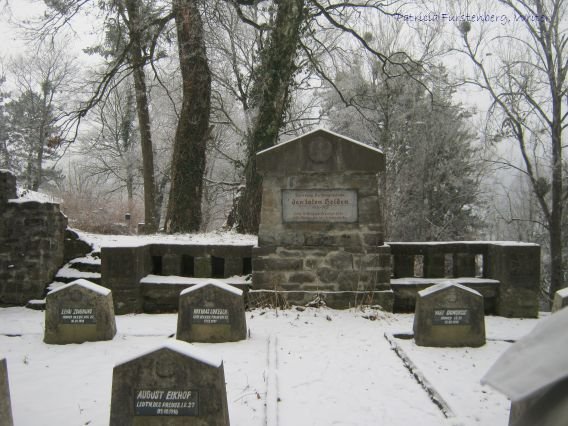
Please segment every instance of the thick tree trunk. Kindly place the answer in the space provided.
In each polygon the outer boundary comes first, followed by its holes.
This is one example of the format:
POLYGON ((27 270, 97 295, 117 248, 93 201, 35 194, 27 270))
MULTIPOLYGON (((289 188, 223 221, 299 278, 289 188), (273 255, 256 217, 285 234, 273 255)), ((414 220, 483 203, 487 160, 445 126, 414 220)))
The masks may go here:
POLYGON ((203 36, 204 31, 199 8, 199 0, 173 0, 173 9, 176 23, 183 88, 183 96, 181 112, 175 137, 171 174, 171 185, 166 218, 166 231, 170 233, 177 232, 191 232, 198 231, 201 224, 201 204, 206 156, 206 143, 209 136, 209 125, 211 86, 211 78, 203 36))
POLYGON ((147 92, 144 69, 144 60, 142 52, 142 39, 141 41, 142 29, 140 20, 139 5, 138 0, 126 0, 125 3, 129 18, 129 32, 131 44, 130 53, 130 61, 133 68, 133 74, 135 86, 137 113, 140 132, 143 167, 144 201, 145 221, 145 232, 153 232, 157 231, 155 195, 154 165, 153 158, 153 147, 151 133, 151 124, 149 112, 147 92))
POLYGON ((276 144, 279 131, 283 124, 284 114, 289 101, 289 91, 296 68, 295 61, 299 43, 304 15, 304 0, 282 0, 278 3, 278 9, 274 26, 269 41, 261 53, 262 63, 257 75, 253 92, 253 107, 258 111, 247 143, 247 163, 245 169, 245 188, 237 200, 228 220, 228 225, 235 227, 238 232, 247 233, 257 233, 259 228, 262 193, 262 178, 258 175, 256 167, 256 153, 276 144))
POLYGON ((553 300, 555 292, 566 286, 563 277, 563 261, 562 250, 563 246, 562 229, 563 205, 563 170, 561 134, 562 136, 561 98, 557 91, 553 96, 552 126, 551 130, 552 136, 552 205, 549 229, 550 240, 551 272, 549 295, 550 300, 553 300))

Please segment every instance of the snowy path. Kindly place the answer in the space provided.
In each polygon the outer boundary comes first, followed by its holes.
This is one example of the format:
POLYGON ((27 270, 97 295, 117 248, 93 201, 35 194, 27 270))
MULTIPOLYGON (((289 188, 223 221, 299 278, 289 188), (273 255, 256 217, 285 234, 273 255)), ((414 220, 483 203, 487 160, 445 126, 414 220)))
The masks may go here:
MULTIPOLYGON (((488 318, 487 328, 490 341, 481 349, 441 349, 416 347, 412 340, 398 342, 456 413, 456 418, 447 419, 409 372, 384 338, 384 332, 410 332, 412 315, 380 315, 377 321, 366 320, 360 310, 340 311, 308 309, 304 311, 254 311, 246 314, 251 337, 244 342, 196 345, 221 357, 224 361, 230 417, 232 426, 373 425, 406 426, 420 420, 420 426, 475 425, 506 425, 509 404, 503 397, 478 384, 480 377, 508 344, 499 339, 518 338, 534 326, 536 320, 525 321, 488 318)), ((176 332, 176 315, 129 315, 117 317, 118 334, 113 341, 61 346, 43 344, 43 313, 20 308, 0 308, 0 357, 7 357, 15 424, 19 426, 47 426, 108 425, 113 366, 117 363, 153 348, 176 332)))

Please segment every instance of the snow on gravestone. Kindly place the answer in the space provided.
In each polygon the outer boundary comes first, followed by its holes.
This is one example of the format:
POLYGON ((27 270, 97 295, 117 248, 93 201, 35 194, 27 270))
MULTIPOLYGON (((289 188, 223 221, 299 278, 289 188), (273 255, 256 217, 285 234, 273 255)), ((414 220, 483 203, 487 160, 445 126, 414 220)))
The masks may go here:
POLYGON ((7 367, 6 359, 0 359, 0 426, 12 426, 13 424, 9 386, 7 367))
POLYGON ((176 340, 169 340, 161 346, 138 357, 115 366, 113 373, 110 426, 142 425, 147 426, 157 425, 220 426, 229 426, 229 419, 223 362, 201 352, 190 344, 176 340))
POLYGON ((50 344, 82 343, 89 341, 95 341, 112 340, 116 333, 116 325, 111 290, 83 279, 79 279, 52 291, 46 296, 45 327, 44 342, 50 344))
POLYGON ((568 287, 557 291, 555 294, 552 307, 552 312, 555 312, 567 306, 568 306, 568 287))
POLYGON ((509 426, 566 426, 568 417, 568 358, 566 354, 568 350, 568 340, 565 336, 568 325, 568 309, 562 309, 538 323, 532 331, 514 344, 503 353, 481 380, 482 384, 487 384, 504 394, 511 400, 509 426))
POLYGON ((197 342, 214 343, 244 340, 247 332, 244 302, 241 290, 219 281, 211 280, 210 282, 190 287, 180 293, 176 339, 190 342, 197 342))
POLYGON ((461 347, 465 346, 478 347, 485 344, 485 329, 483 296, 479 293, 462 285, 449 282, 444 282, 420 291, 417 296, 413 329, 416 344, 422 346, 445 347, 461 347))

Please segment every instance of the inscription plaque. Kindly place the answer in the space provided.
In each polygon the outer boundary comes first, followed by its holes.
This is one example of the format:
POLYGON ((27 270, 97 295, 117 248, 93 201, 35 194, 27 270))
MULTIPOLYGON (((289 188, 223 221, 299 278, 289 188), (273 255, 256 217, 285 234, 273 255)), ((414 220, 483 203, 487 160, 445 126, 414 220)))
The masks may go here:
POLYGON ((71 308, 65 307, 61 308, 60 315, 60 322, 63 324, 96 324, 95 308, 71 308))
POLYGON ((229 310, 225 308, 192 308, 191 318, 192 324, 230 324, 229 315, 229 310))
POLYGON ((470 314, 469 309, 434 309, 433 314, 432 325, 470 325, 470 314))
POLYGON ((357 191, 348 189, 316 189, 312 190, 282 190, 282 203, 283 221, 287 223, 300 222, 317 222, 354 223, 358 221, 357 198, 357 191))
POLYGON ((136 416, 199 416, 198 403, 198 391, 194 390, 154 390, 137 390, 135 393, 135 399, 134 404, 136 416))

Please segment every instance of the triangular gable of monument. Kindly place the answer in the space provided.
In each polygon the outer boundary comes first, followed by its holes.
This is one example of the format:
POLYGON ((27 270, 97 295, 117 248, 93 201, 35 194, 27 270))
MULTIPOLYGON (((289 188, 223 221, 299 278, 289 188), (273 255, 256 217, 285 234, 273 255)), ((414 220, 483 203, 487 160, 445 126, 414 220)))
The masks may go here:
POLYGON ((292 174, 296 172, 377 172, 384 171, 385 167, 384 154, 378 149, 322 128, 320 128, 301 136, 262 151, 257 154, 257 169, 262 174, 292 174))

